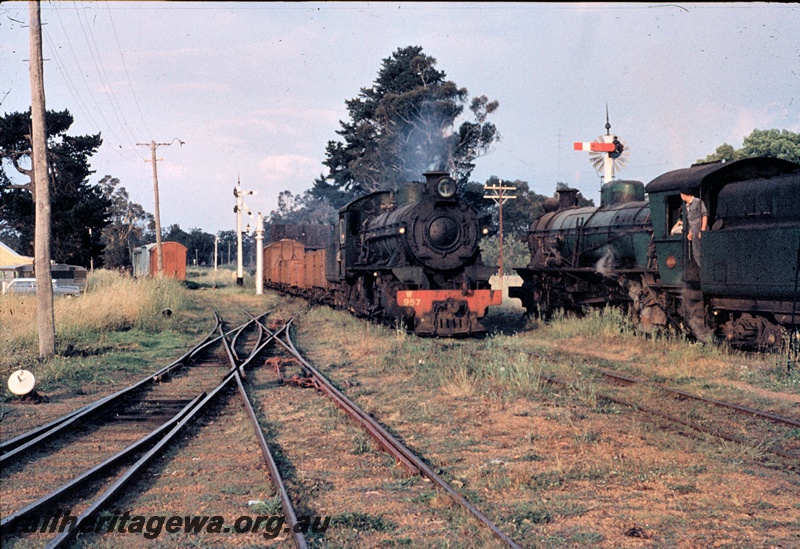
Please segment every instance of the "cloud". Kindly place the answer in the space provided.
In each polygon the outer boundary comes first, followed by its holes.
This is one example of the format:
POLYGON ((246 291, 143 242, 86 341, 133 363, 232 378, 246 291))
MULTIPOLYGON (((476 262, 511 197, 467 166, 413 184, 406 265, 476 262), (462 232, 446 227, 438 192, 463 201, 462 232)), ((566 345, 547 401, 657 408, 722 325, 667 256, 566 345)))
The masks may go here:
POLYGON ((164 88, 172 92, 176 92, 180 93, 201 91, 202 92, 211 92, 215 94, 221 94, 229 89, 229 86, 225 85, 221 86, 215 83, 207 81, 186 81, 182 82, 177 82, 165 85, 164 88))
POLYGON ((296 155, 278 155, 264 157, 256 163, 262 178, 267 184, 294 181, 305 179, 309 180, 309 186, 312 179, 317 176, 323 170, 319 158, 296 155))

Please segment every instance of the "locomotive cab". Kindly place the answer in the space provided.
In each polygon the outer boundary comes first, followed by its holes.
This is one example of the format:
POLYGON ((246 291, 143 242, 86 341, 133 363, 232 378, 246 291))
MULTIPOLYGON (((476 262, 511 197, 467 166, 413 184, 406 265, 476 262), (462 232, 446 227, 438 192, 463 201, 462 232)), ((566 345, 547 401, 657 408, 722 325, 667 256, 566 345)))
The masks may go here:
POLYGON ((684 312, 695 306, 694 320, 700 321, 691 328, 697 336, 709 327, 733 344, 766 346, 775 344, 781 340, 781 325, 790 325, 797 298, 796 282, 800 249, 800 165, 779 159, 760 157, 725 163, 702 164, 664 174, 648 184, 653 220, 653 230, 661 283, 682 296, 684 312), (670 228, 680 210, 679 191, 686 186, 697 188, 709 214, 708 228, 699 240, 693 239, 692 244, 700 247, 700 264, 698 269, 689 258, 686 228, 676 234, 670 234, 670 228))
MULTIPOLYGON (((791 190, 787 185, 797 185, 792 182, 782 184, 769 182, 774 178, 797 170, 798 164, 771 158, 751 158, 729 163, 719 162, 694 165, 690 168, 675 170, 659 176, 645 187, 649 197, 653 222, 653 239, 658 257, 658 266, 662 285, 681 287, 686 280, 699 280, 704 291, 713 287, 715 281, 722 281, 728 277, 723 266, 728 258, 741 262, 743 234, 738 233, 735 239, 723 241, 733 235, 726 230, 745 226, 766 225, 785 217, 784 224, 792 224, 790 212, 797 209, 796 190, 791 190), (708 228, 701 239, 692 244, 700 246, 701 260, 699 271, 693 273, 688 258, 687 231, 680 191, 684 186, 699 189, 699 197, 705 205, 709 215, 708 228), (684 223, 680 232, 674 229, 679 219, 684 223), (776 207, 782 214, 773 213, 776 207)), ((753 271, 758 270, 756 260, 753 271)))

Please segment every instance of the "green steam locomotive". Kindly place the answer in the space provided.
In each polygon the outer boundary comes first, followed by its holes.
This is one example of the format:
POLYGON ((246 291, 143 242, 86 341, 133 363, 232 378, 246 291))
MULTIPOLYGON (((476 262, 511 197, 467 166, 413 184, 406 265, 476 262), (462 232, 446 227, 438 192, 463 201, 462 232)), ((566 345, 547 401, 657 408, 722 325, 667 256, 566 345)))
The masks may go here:
POLYGON ((545 203, 545 212, 530 225, 527 235, 531 263, 516 270, 523 280, 522 286, 509 289, 509 295, 520 299, 529 314, 546 317, 556 310, 582 311, 587 307, 614 305, 627 311, 640 330, 651 331, 671 327, 699 339, 721 338, 737 346, 770 346, 780 343, 785 330, 793 330, 800 319, 798 297, 798 271, 800 267, 800 164, 778 159, 761 157, 725 163, 702 164, 665 173, 646 185, 638 181, 611 181, 602 186, 600 207, 577 208, 577 189, 559 189, 559 197, 545 203), (689 190, 702 201, 708 215, 707 231, 689 241, 684 202, 680 194, 689 190), (699 263, 695 260, 690 247, 699 247, 699 263))

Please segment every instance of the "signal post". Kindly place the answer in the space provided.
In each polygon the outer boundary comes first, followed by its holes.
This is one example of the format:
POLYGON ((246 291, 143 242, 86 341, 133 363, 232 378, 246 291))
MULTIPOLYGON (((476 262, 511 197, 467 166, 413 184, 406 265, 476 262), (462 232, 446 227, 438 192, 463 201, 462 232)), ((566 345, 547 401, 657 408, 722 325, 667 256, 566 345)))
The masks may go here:
MULTIPOLYGON (((241 215, 243 208, 247 213, 252 219, 252 213, 243 200, 243 195, 253 195, 256 191, 245 191, 241 189, 240 180, 237 179, 237 185, 234 189, 233 193, 236 198, 236 204, 234 208, 237 218, 237 285, 243 286, 243 256, 242 229, 242 217, 241 215)), ((249 234, 250 228, 248 223, 246 230, 249 234)))

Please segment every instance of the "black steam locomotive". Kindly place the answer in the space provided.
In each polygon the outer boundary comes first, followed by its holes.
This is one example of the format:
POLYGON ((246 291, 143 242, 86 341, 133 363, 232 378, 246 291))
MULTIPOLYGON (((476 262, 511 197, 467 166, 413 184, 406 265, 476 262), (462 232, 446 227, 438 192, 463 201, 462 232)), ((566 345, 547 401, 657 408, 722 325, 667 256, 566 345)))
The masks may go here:
POLYGON ((547 315, 557 309, 581 311, 586 307, 613 305, 627 310, 640 328, 647 331, 671 326, 702 340, 716 336, 740 346, 769 346, 781 342, 783 329, 794 327, 800 318, 798 298, 798 270, 800 266, 800 164, 772 158, 751 158, 728 163, 701 164, 660 175, 646 186, 637 181, 611 181, 602 187, 600 208, 577 208, 575 189, 559 190, 560 199, 546 205, 546 212, 532 223, 527 234, 531 263, 518 270, 524 285, 510 289, 509 296, 520 298, 530 315, 547 315), (689 187, 704 203, 709 215, 708 228, 699 239, 688 240, 680 193, 689 187), (700 246, 700 265, 695 264, 689 246, 700 246))
POLYGON ((490 290, 489 278, 497 269, 482 264, 478 242, 481 233, 473 210, 456 196, 456 182, 445 172, 426 172, 424 183, 409 183, 394 191, 380 191, 356 199, 340 210, 333 243, 328 247, 326 256, 326 278, 331 287, 335 305, 365 316, 377 316, 404 321, 419 335, 445 336, 468 335, 485 331, 479 320, 486 314, 487 307, 501 304, 501 291, 490 290))

